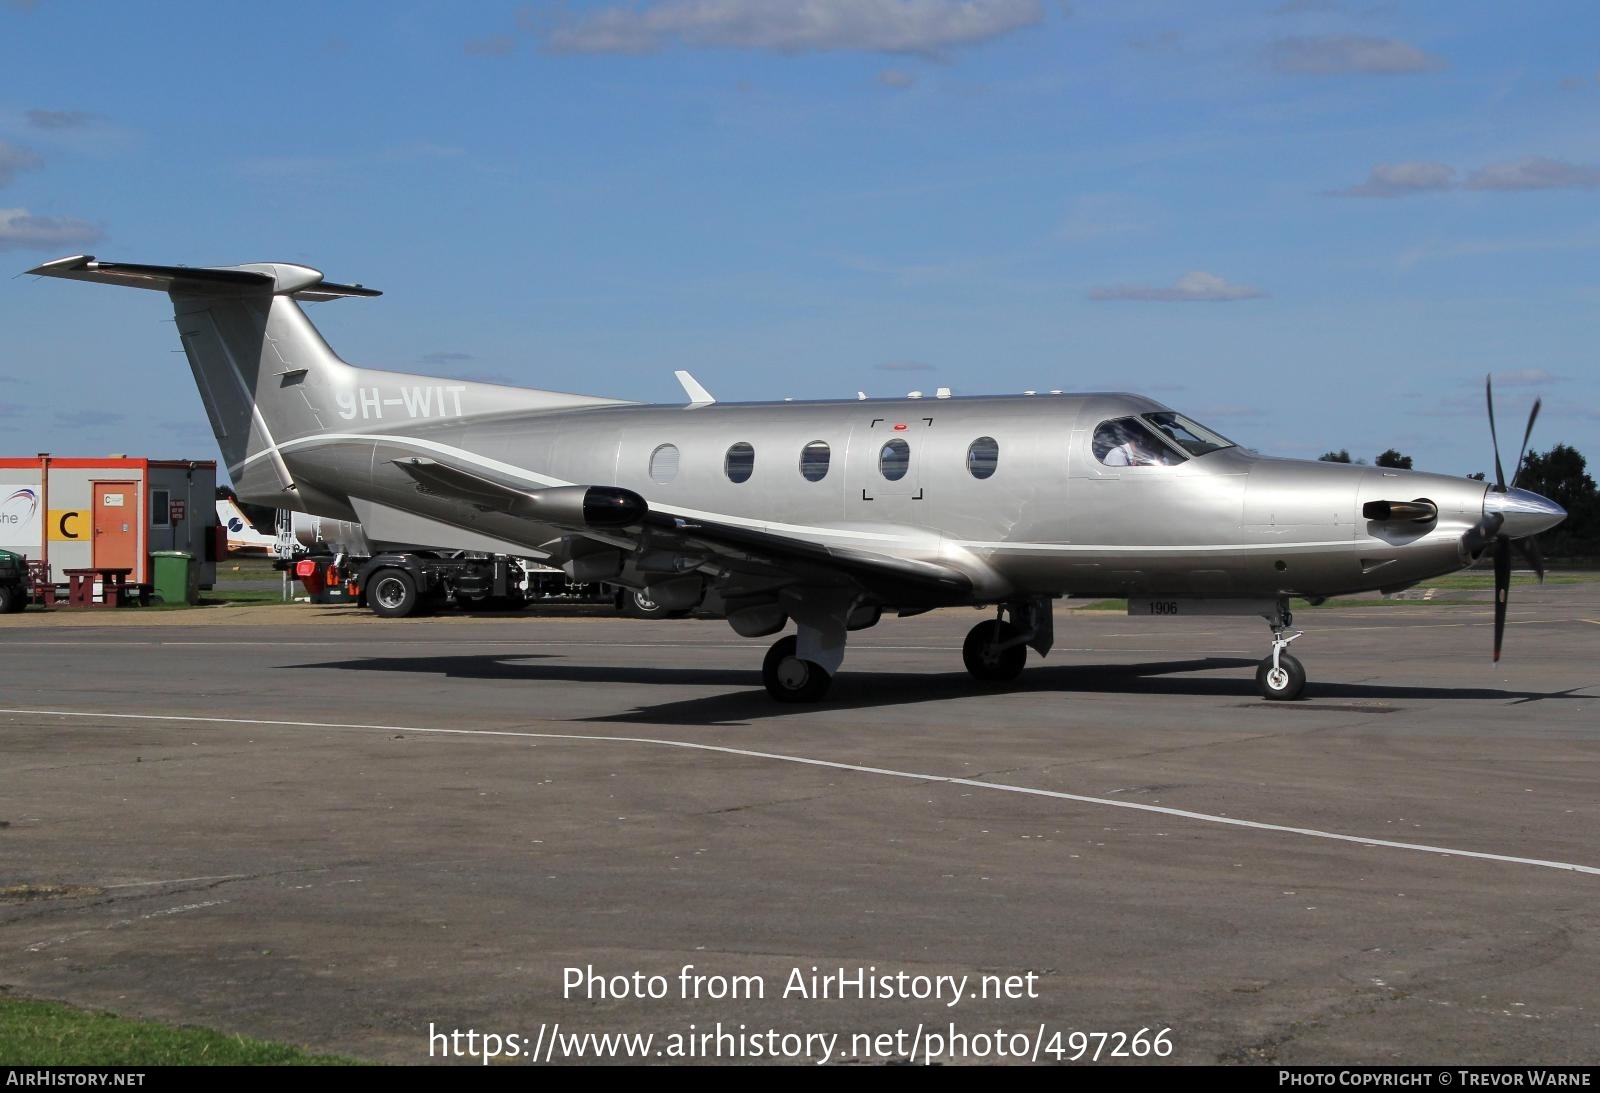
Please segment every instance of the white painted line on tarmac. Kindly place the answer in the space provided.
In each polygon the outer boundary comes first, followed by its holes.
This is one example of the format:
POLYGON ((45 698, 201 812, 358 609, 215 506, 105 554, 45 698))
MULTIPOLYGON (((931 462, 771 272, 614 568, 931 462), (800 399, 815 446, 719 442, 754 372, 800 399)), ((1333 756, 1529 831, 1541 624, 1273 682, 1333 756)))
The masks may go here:
POLYGON ((208 882, 221 882, 248 879, 249 874, 231 874, 227 875, 213 875, 130 882, 100 886, 106 890, 118 890, 143 887, 150 887, 208 882))
POLYGON ((670 739, 501 730, 426 728, 410 726, 191 716, 11 708, 0 708, 0 714, 77 718, 394 732, 450 736, 469 736, 645 745, 707 752, 832 769, 876 776, 1020 794, 1163 815, 1200 822, 1357 844, 1361 846, 1401 850, 1600 875, 1600 867, 1572 863, 1380 839, 1323 830, 1268 823, 1154 805, 981 780, 915 772, 670 739))

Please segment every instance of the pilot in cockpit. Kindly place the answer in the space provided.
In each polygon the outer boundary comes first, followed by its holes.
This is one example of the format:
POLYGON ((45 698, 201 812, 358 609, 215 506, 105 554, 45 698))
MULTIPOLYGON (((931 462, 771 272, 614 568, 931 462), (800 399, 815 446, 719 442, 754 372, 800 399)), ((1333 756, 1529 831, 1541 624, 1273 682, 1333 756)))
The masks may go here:
POLYGON ((1104 422, 1096 431, 1093 443, 1095 453, 1102 463, 1108 466, 1146 466, 1166 463, 1155 441, 1143 433, 1136 423, 1126 420, 1104 422))

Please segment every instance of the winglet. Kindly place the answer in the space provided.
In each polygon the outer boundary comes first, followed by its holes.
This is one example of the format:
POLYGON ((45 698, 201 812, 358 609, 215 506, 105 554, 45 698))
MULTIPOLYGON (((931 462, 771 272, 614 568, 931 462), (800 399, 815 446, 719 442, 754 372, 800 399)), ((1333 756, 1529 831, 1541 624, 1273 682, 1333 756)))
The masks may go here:
POLYGON ((690 400, 690 406, 699 406, 715 404, 716 398, 686 370, 676 370, 675 376, 684 389, 690 400))

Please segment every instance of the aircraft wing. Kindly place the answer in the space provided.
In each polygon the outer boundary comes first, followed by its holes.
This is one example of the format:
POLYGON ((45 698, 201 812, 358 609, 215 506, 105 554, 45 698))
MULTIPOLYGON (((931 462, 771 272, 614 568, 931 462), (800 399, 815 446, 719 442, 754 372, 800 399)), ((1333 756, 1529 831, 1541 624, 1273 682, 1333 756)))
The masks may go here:
POLYGON ((653 549, 674 549, 689 557, 707 553, 736 562, 749 561, 791 574, 799 584, 836 584, 851 582, 893 604, 958 598, 972 591, 973 582, 967 574, 944 563, 895 556, 881 552, 698 518, 692 519, 650 509, 643 520, 653 549))
POLYGON ((650 507, 643 497, 618 487, 564 486, 526 491, 434 460, 411 458, 394 462, 424 492, 454 497, 479 509, 554 524, 615 546, 625 544, 638 551, 665 551, 689 563, 686 568, 703 568, 709 564, 727 570, 732 585, 752 576, 770 586, 787 584, 826 585, 854 584, 889 603, 941 602, 968 594, 973 586, 970 576, 947 564, 898 556, 829 541, 825 531, 815 540, 717 520, 682 516, 650 507))

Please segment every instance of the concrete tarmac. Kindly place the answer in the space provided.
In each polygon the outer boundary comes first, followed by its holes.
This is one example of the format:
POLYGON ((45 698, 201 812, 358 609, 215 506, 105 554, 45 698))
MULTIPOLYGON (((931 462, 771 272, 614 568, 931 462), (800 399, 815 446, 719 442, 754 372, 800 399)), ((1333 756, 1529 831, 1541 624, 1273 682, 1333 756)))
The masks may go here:
POLYGON ((1058 612, 1056 650, 1011 687, 981 688, 960 667, 960 643, 977 612, 938 612, 854 634, 844 670, 821 706, 775 706, 759 685, 764 641, 743 641, 717 621, 638 622, 599 615, 379 620, 350 607, 213 608, 184 612, 34 612, 0 619, 0 990, 395 1062, 454 1061, 469 1029, 550 1061, 619 1052, 657 1063, 684 1051, 764 1061, 773 1050, 859 1064, 933 1055, 952 1062, 1047 1061, 1145 1047, 1164 1029, 1169 1061, 1197 1063, 1600 1063, 1600 583, 1515 589, 1503 663, 1491 665, 1488 603, 1303 609, 1295 649, 1312 679, 1305 702, 1267 703, 1254 695, 1253 668, 1267 650, 1266 626, 1251 619, 1149 620, 1058 612), (569 1039, 589 1033, 652 1034, 625 1048, 569 1039))

